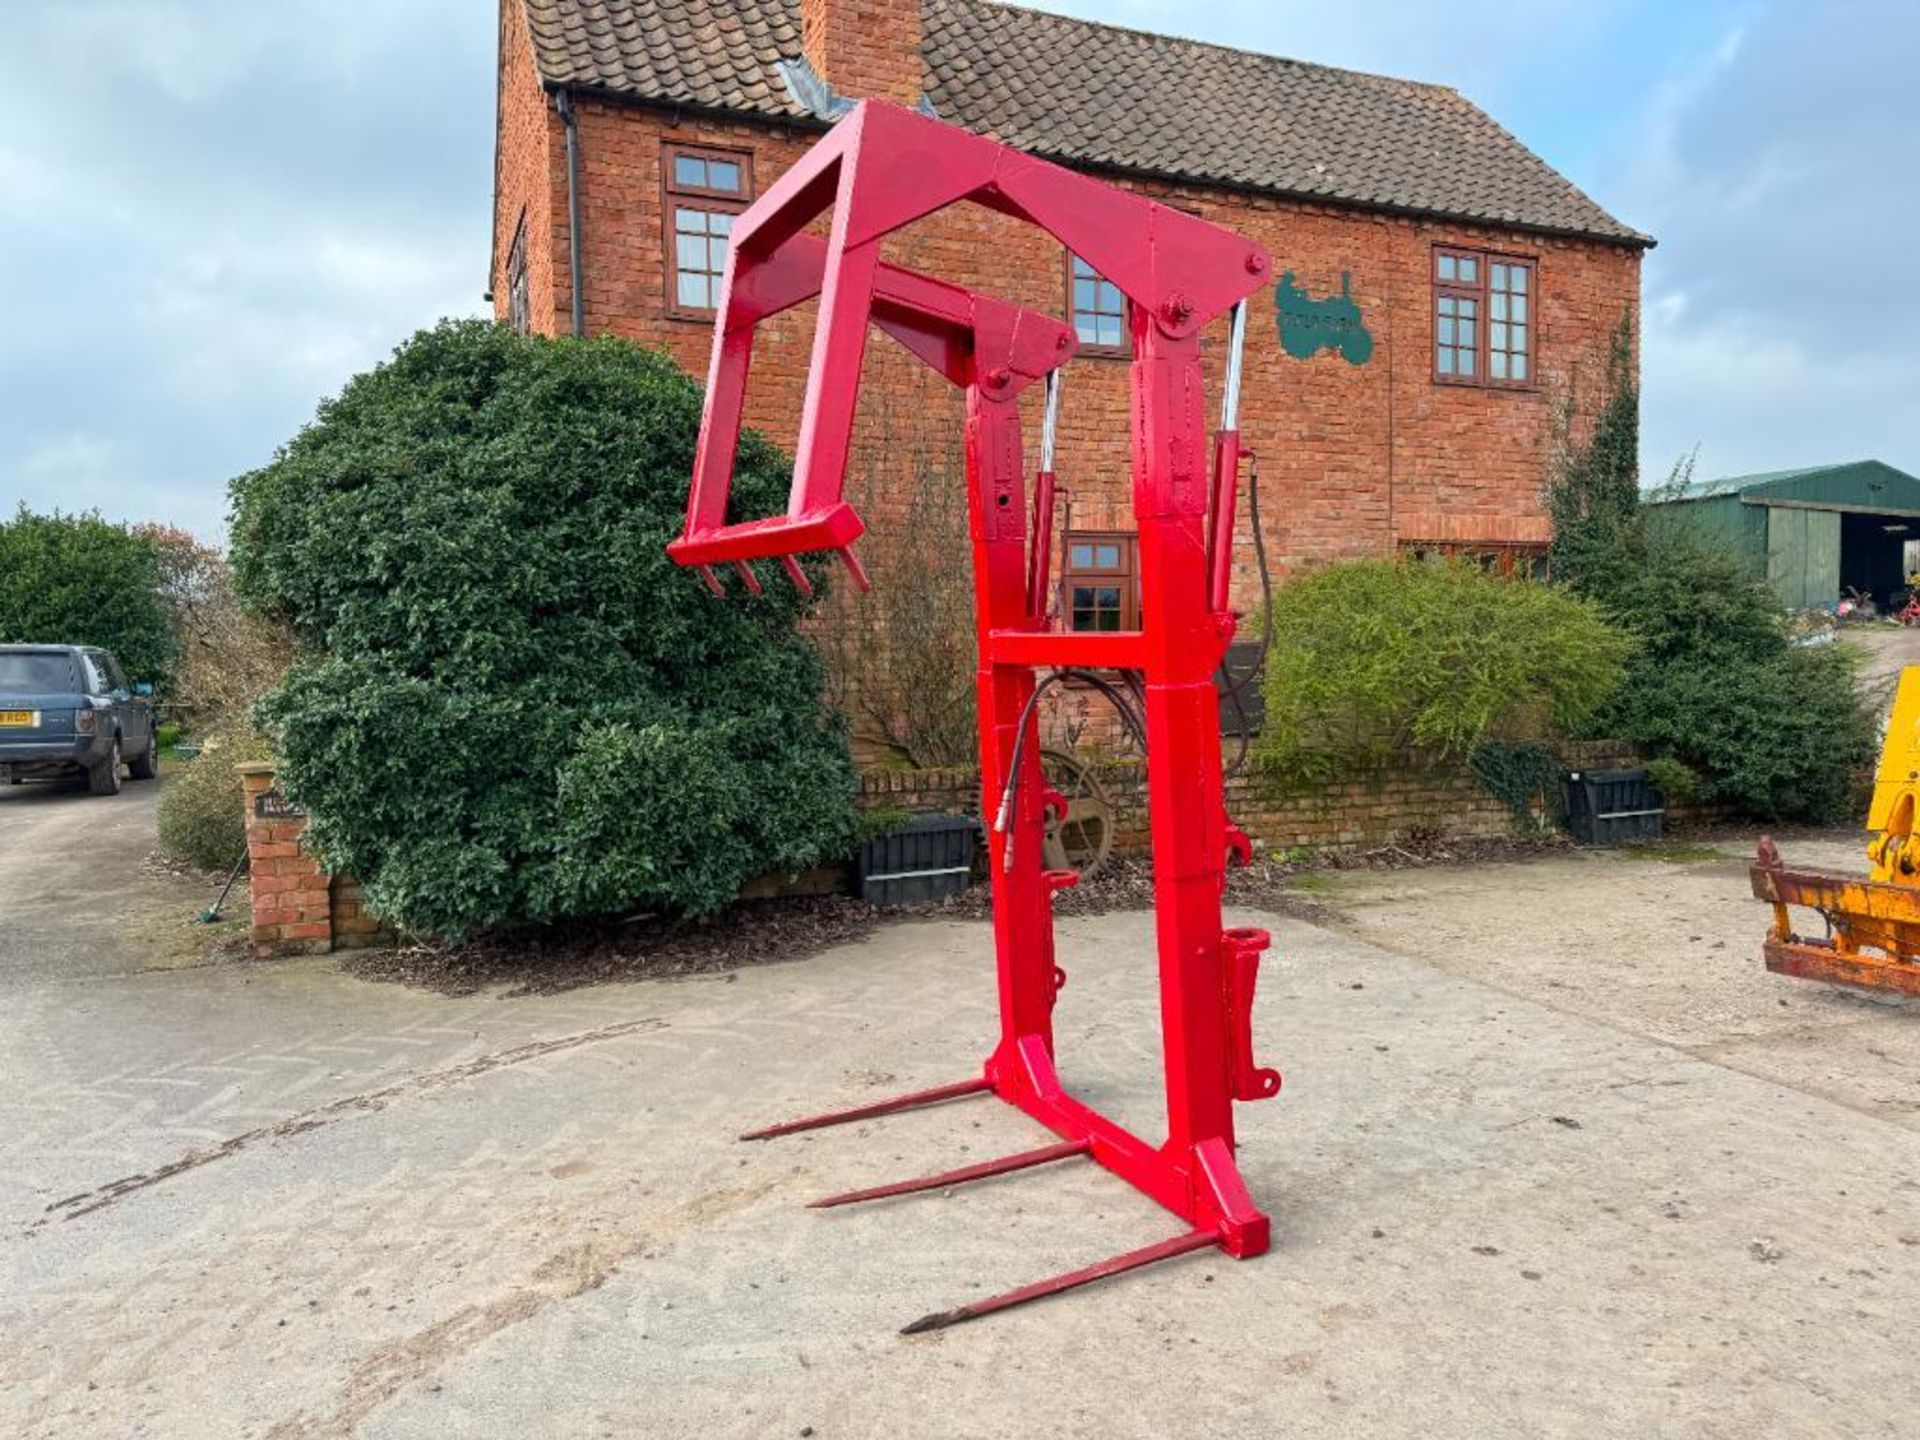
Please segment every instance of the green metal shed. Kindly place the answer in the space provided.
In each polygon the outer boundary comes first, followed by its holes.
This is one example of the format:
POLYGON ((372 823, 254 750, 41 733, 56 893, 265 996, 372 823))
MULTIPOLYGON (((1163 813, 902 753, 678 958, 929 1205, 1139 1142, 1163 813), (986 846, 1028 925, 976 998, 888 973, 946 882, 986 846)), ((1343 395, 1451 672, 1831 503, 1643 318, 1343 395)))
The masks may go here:
POLYGON ((1644 498, 1667 518, 1687 525, 1696 535, 1743 559, 1756 580, 1765 580, 1791 609, 1831 607, 1849 590, 1868 594, 1883 609, 1897 606, 1905 596, 1907 577, 1920 567, 1920 479, 1875 459, 1849 463, 1731 477, 1650 493, 1644 498))

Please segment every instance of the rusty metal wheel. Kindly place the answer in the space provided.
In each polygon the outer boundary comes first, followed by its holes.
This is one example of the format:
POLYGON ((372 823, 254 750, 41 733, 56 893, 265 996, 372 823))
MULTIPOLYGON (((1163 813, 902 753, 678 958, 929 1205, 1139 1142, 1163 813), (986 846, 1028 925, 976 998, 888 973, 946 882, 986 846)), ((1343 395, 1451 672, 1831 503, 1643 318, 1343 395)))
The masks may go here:
POLYGON ((1108 791, 1093 770, 1068 752, 1044 748, 1040 761, 1047 783, 1067 800, 1063 816, 1048 815, 1043 844, 1044 865, 1049 869, 1076 869, 1084 878, 1095 874, 1112 854, 1117 809, 1108 791))

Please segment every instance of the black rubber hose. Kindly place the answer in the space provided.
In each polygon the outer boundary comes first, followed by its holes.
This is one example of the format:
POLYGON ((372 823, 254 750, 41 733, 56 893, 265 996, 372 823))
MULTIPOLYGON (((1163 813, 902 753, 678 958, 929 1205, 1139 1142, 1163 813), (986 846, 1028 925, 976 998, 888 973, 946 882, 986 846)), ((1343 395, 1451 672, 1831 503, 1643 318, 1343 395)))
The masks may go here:
POLYGON ((992 829, 1009 836, 1009 842, 1003 854, 1003 868, 1010 866, 1012 857, 1010 824, 1020 776, 1024 749, 1034 710, 1043 694, 1053 685, 1069 679, 1086 684, 1098 691, 1111 703, 1144 755, 1146 751, 1146 731, 1142 716, 1112 682, 1089 670, 1065 668, 1052 672, 1037 683, 1020 713, 1006 781, 992 829))
POLYGON ((1224 774, 1230 778, 1238 774, 1244 766, 1250 751, 1251 727, 1242 697, 1248 686, 1263 675, 1272 640, 1272 581, 1260 518, 1258 492, 1259 477, 1257 456, 1249 456, 1248 500, 1249 516, 1263 594, 1263 617, 1260 648, 1255 663, 1236 680, 1227 671, 1223 660, 1221 671, 1226 683, 1222 687, 1225 700, 1233 709, 1239 723, 1239 744, 1233 763, 1225 768, 1224 774))

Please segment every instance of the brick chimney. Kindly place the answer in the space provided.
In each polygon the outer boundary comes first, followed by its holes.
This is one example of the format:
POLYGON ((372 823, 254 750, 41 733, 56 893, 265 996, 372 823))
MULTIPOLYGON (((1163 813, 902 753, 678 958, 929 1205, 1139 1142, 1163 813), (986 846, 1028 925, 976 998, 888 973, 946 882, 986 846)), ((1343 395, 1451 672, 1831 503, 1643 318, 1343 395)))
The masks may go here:
POLYGON ((838 94, 852 100, 878 96, 910 107, 918 104, 924 92, 920 47, 922 35, 920 0, 801 0, 803 54, 811 66, 838 94))

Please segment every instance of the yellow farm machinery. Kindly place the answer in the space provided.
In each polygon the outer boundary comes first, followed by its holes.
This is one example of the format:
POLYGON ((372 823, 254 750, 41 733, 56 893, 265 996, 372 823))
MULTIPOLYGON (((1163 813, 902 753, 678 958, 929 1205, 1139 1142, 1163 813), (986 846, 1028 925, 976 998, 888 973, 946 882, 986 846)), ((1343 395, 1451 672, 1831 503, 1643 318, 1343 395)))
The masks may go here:
POLYGON ((1772 838, 1762 837, 1751 873, 1754 896, 1773 904, 1775 920, 1762 948, 1767 968, 1778 973, 1866 989, 1920 996, 1920 847, 1914 842, 1916 796, 1920 794, 1920 665, 1902 671, 1879 762, 1866 826, 1873 836, 1865 851, 1872 865, 1869 878, 1787 869, 1772 838), (1800 907, 1822 916, 1828 932, 1824 938, 1801 937, 1793 931, 1790 907, 1800 907))

